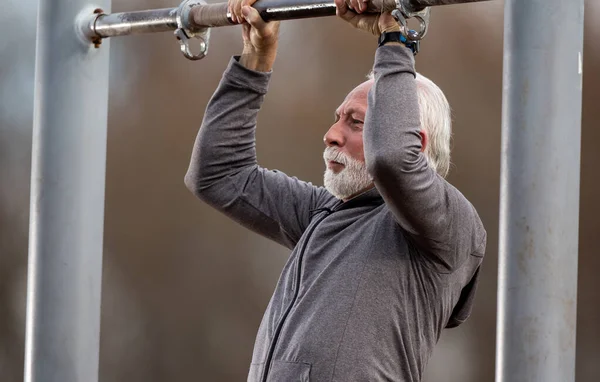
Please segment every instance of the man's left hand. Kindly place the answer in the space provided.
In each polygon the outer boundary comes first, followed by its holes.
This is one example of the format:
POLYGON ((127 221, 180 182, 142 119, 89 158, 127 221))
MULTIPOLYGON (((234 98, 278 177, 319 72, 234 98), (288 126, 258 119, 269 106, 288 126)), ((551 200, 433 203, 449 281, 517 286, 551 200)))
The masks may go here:
POLYGON ((370 0, 335 0, 337 10, 336 13, 339 17, 346 21, 356 28, 365 31, 379 37, 384 32, 400 31, 400 27, 397 21, 393 18, 389 12, 378 14, 380 13, 365 13, 370 0))

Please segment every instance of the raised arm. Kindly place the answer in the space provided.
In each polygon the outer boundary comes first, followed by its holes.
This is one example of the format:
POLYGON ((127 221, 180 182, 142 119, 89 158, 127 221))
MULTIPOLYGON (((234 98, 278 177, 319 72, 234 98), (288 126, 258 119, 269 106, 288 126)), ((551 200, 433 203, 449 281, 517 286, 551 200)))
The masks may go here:
POLYGON ((256 12, 247 16, 254 24, 252 29, 248 24, 244 24, 244 52, 241 57, 232 59, 224 74, 220 84, 207 107, 202 125, 195 144, 189 169, 185 178, 186 186, 200 198, 245 226, 290 248, 294 246, 310 222, 310 210, 321 207, 332 201, 332 197, 323 189, 290 177, 278 171, 270 171, 258 166, 255 148, 255 132, 257 115, 266 93, 277 46, 277 24, 264 24, 256 12))
POLYGON ((378 189, 398 222, 431 255, 446 268, 453 269, 459 266, 469 255, 484 251, 485 244, 485 232, 474 208, 466 198, 431 167, 424 153, 414 68, 414 59, 411 51, 401 45, 387 45, 377 49, 374 68, 375 80, 369 96, 364 135, 365 161, 378 189))
MULTIPOLYGON (((423 152, 423 148, 413 53, 402 44, 391 42, 377 49, 374 67, 374 83, 369 93, 368 105, 363 134, 366 164, 378 190, 400 226, 410 234, 424 254, 444 271, 451 271, 457 268, 471 255, 482 256, 485 248, 485 231, 474 208, 463 195, 432 168, 423 152)), ((399 32, 398 23, 387 13, 379 15, 362 15, 360 0, 349 0, 356 12, 350 11, 343 0, 336 0, 339 16, 356 27, 378 35, 383 32, 399 32)))

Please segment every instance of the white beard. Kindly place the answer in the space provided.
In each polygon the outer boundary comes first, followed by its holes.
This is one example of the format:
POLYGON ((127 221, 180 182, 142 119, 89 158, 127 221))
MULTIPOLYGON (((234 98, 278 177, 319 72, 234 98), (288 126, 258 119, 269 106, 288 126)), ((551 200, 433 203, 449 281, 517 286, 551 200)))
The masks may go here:
POLYGON ((339 199, 347 199, 371 187, 373 183, 373 179, 368 172, 365 163, 352 158, 346 154, 340 151, 335 147, 327 147, 324 152, 323 156, 326 166, 324 177, 324 184, 326 189, 334 196, 339 199), (327 167, 328 161, 334 161, 343 164, 344 168, 339 173, 335 173, 327 167))

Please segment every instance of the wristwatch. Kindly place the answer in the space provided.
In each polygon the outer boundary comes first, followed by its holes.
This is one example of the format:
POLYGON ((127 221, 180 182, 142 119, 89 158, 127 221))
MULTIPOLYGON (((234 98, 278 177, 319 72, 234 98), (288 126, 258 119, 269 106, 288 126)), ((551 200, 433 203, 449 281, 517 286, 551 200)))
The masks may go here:
POLYGON ((399 42, 403 44, 412 51, 415 56, 419 52, 420 42, 418 41, 409 41, 402 33, 398 31, 392 32, 382 32, 378 40, 378 46, 380 47, 384 45, 389 42, 399 42))

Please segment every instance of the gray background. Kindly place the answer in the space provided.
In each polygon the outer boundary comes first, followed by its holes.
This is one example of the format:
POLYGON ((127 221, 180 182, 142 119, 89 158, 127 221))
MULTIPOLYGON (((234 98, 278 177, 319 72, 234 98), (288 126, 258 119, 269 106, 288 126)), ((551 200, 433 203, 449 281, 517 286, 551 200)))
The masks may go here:
MULTIPOLYGON (((195 199, 182 185, 192 146, 206 105, 231 55, 241 51, 240 27, 213 29, 209 57, 197 63, 184 60, 171 33, 112 39, 111 64, 100 370, 100 381, 245 381, 257 327, 289 251, 245 230, 195 199)), ((426 382, 486 382, 494 379, 502 58, 503 2, 454 6, 434 10, 430 33, 417 60, 417 69, 440 85, 452 104, 454 120, 453 161, 450 179, 476 206, 488 231, 488 249, 476 305, 471 319, 461 328, 445 331, 426 372, 426 382)), ((261 164, 322 185, 322 136, 332 122, 333 112, 349 90, 362 81, 372 65, 375 40, 332 18, 284 22, 282 26, 280 51, 270 91, 259 119, 258 151, 261 164)), ((0 15, 0 254, 0 381, 5 382, 22 381, 23 367, 29 191, 33 98, 36 0, 5 0, 0 15)), ((600 286, 596 218, 600 212, 597 171, 600 109, 597 105, 600 89, 600 1, 586 1, 583 131, 577 355, 577 382, 600 381, 600 308, 596 291, 600 286)), ((114 0, 114 12, 177 6, 177 1, 114 0)))

